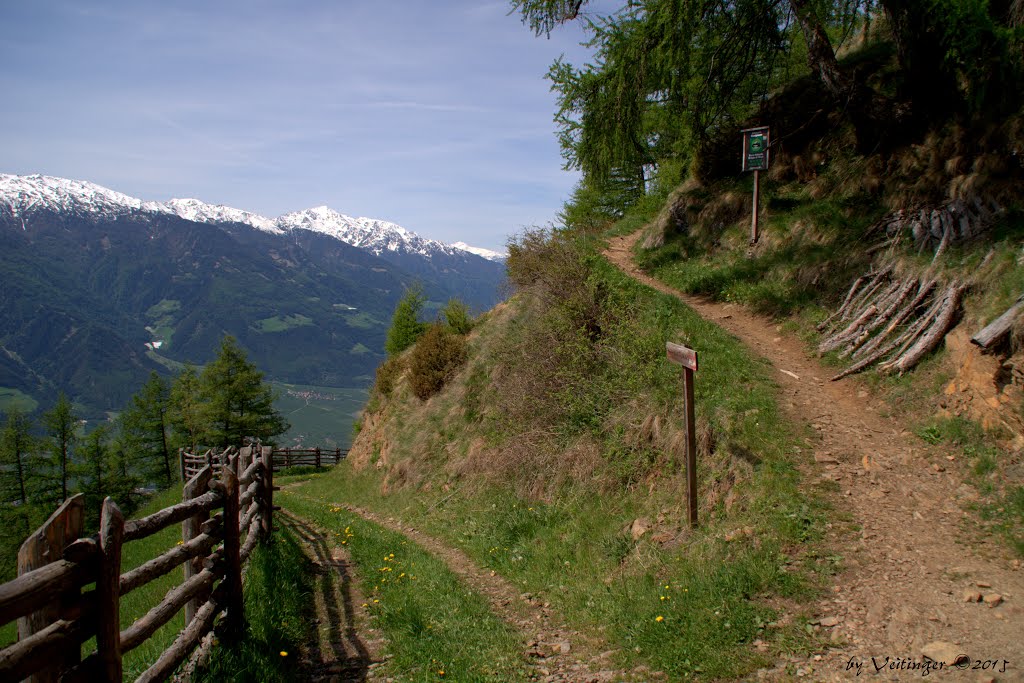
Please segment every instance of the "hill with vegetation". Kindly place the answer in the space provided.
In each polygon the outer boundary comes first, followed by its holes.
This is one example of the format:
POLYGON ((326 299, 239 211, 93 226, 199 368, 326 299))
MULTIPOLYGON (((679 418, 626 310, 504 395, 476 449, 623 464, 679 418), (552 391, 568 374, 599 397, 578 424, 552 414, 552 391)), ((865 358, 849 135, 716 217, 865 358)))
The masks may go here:
MULTIPOLYGON (((542 34, 576 18, 588 23, 598 57, 582 69, 558 61, 551 70, 566 163, 584 174, 553 229, 531 229, 510 241, 507 267, 516 295, 475 321, 470 332, 450 321, 410 332, 379 369, 347 466, 296 491, 296 510, 329 518, 326 501, 432 534, 601 641, 607 660, 639 677, 713 680, 745 677, 842 679, 839 660, 889 648, 916 660, 947 640, 1019 651, 1014 625, 946 604, 966 583, 1015 589, 1024 535, 1019 347, 1020 325, 983 353, 967 340, 1013 304, 1024 290, 1022 205, 1021 18, 1020 4, 842 4, 641 2, 605 18, 588 14, 586 2, 513 1, 529 27, 542 34), (697 348, 696 403, 700 526, 685 524, 682 403, 679 369, 664 360, 666 340, 697 348), (770 126, 772 164, 761 176, 761 237, 750 244, 752 177, 740 172, 741 129, 770 126), (632 279, 612 266, 603 254, 610 240, 641 267, 632 279), (938 557, 953 535, 970 548, 954 572, 938 557)), ((399 638, 407 637, 401 617, 386 607, 370 609, 399 638)))

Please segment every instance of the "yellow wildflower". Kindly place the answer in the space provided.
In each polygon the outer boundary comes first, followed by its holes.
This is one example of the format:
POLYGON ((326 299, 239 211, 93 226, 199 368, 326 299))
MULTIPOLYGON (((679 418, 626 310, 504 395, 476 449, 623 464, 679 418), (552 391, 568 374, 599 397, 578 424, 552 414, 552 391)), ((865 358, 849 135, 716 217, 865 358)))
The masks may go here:
POLYGON ((279 653, 281 657, 285 657, 288 656, 288 652, 283 650, 279 653))
POLYGON ((664 620, 664 617, 660 615, 658 615, 655 620, 655 621, 660 623, 661 622, 664 620))

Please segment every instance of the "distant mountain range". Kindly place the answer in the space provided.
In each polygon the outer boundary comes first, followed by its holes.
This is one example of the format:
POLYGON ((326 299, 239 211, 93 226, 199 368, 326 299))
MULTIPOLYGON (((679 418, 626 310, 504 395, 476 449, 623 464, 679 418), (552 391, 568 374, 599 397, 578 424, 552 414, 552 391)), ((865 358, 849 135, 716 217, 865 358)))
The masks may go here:
POLYGON ((479 312, 497 303, 505 269, 500 254, 461 243, 451 245, 427 239, 390 222, 350 217, 323 206, 269 219, 250 212, 191 199, 146 202, 91 183, 44 176, 0 176, 0 390, 16 390, 46 405, 60 389, 86 407, 98 411, 117 409, 139 388, 151 369, 166 371, 184 362, 204 363, 212 358, 223 334, 234 334, 269 378, 296 384, 362 387, 383 357, 383 341, 394 305, 408 286, 420 282, 429 300, 428 311, 457 296, 479 312))

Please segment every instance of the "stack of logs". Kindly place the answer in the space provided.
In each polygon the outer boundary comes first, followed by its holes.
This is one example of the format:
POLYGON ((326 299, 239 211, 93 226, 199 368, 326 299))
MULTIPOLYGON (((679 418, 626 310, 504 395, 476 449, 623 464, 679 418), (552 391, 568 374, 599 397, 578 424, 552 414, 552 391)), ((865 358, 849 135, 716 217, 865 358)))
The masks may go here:
POLYGON ((977 236, 989 228, 1003 211, 1002 207, 992 199, 984 199, 976 196, 968 200, 954 199, 936 207, 898 210, 887 215, 875 226, 874 230, 884 230, 888 239, 882 246, 891 246, 907 236, 911 237, 918 252, 933 251, 937 260, 951 243, 961 242, 977 236))
POLYGON ((858 278, 850 289, 841 307, 817 328, 825 335, 818 348, 819 355, 838 350, 840 358, 850 358, 856 362, 834 377, 833 381, 861 371, 879 361, 882 373, 902 373, 912 368, 939 344, 956 322, 966 285, 958 280, 942 285, 933 277, 897 277, 890 265, 868 275, 858 278))

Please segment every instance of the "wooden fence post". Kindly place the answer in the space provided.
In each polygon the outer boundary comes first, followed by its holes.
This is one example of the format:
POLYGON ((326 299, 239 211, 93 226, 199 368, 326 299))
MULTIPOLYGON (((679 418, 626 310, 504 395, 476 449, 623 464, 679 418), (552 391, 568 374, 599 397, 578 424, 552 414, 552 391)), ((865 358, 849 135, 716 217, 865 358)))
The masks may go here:
POLYGON ((338 465, 340 463, 341 455, 341 451, 340 447, 339 447, 335 449, 334 465, 338 465))
MULTIPOLYGON (((84 514, 84 494, 77 494, 64 502, 39 529, 25 540, 18 553, 17 566, 19 576, 61 559, 65 548, 80 537, 83 528, 84 514)), ((80 600, 80 588, 61 595, 55 595, 53 601, 43 608, 18 620, 19 640, 23 640, 47 627, 65 615, 69 608, 80 600)), ((80 650, 70 650, 54 660, 51 666, 36 673, 29 679, 32 683, 56 682, 62 670, 81 662, 80 650)))
POLYGON ((100 532, 100 567, 96 584, 97 602, 97 650, 101 672, 100 679, 112 683, 121 683, 123 675, 120 636, 120 615, 119 606, 122 540, 124 533, 124 518, 118 507, 111 498, 107 497, 104 501, 101 513, 100 532))
POLYGON ((178 450, 180 469, 180 480, 183 484, 187 481, 186 474, 185 454, 184 448, 179 448, 178 450))
POLYGON ((264 498, 265 508, 261 517, 261 528, 264 541, 269 541, 272 535, 273 527, 272 516, 273 518, 273 448, 268 446, 264 446, 261 453, 264 465, 263 469, 264 475, 264 498))
POLYGON ((226 636, 235 641, 242 634, 244 627, 242 578, 240 561, 239 498, 239 485, 237 475, 231 467, 225 467, 222 471, 222 479, 225 495, 223 511, 224 522, 223 526, 225 571, 224 581, 225 587, 225 606, 227 610, 225 628, 226 636))
MULTIPOLYGON (((205 493, 212 477, 212 464, 208 464, 186 483, 183 489, 182 501, 187 501, 205 493)), ((200 534, 200 526, 208 517, 208 513, 201 513, 182 521, 182 543, 187 543, 200 534)), ((185 604, 185 627, 190 624, 198 610, 206 600, 206 596, 197 596, 185 604)), ((185 562, 183 566, 185 582, 203 570, 203 557, 197 557, 185 562)), ((208 456, 213 452, 208 451, 208 456)))
POLYGON ((319 469, 321 468, 321 453, 320 448, 318 445, 315 449, 316 468, 319 469))
POLYGON ((291 467, 291 450, 288 446, 285 449, 285 459, 286 467, 291 467))

